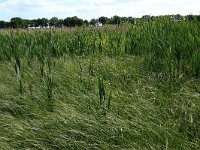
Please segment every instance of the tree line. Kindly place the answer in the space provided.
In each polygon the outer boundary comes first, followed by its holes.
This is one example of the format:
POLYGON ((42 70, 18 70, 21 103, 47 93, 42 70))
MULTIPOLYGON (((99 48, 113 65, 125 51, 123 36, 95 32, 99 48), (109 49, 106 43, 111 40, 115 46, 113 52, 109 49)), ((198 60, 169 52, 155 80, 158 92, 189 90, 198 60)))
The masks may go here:
MULTIPOLYGON (((127 23, 136 24, 138 20, 139 21, 152 21, 157 18, 161 18, 165 16, 155 16, 145 15, 140 18, 126 17, 121 17, 116 15, 110 18, 103 16, 102 16, 97 19, 94 18, 89 21, 88 20, 84 20, 76 16, 70 17, 68 17, 64 19, 60 19, 57 17, 52 17, 51 19, 43 18, 33 19, 31 20, 27 19, 23 19, 19 17, 18 17, 10 18, 12 19, 8 22, 1 20, 0 21, 0 28, 46 28, 66 27, 85 26, 98 26, 108 24, 116 24, 127 23)), ((170 17, 174 20, 180 21, 181 20, 187 20, 191 21, 195 20, 200 21, 200 15, 192 15, 182 16, 179 14, 175 15, 170 15, 170 17)))

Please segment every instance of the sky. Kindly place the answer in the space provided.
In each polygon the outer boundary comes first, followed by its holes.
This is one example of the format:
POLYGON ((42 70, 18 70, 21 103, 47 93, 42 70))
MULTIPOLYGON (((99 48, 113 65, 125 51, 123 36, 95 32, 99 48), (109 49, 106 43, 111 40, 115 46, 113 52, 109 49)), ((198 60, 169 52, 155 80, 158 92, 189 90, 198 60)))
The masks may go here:
POLYGON ((24 19, 35 19, 44 17, 49 19, 55 16, 61 19, 63 19, 67 17, 76 16, 80 18, 89 20, 93 18, 97 18, 101 16, 111 17, 115 15, 124 16, 140 17, 144 15, 167 15, 176 14, 187 15, 189 14, 200 15, 200 0, 0 0, 0 20, 9 21, 13 17, 20 17, 24 19))

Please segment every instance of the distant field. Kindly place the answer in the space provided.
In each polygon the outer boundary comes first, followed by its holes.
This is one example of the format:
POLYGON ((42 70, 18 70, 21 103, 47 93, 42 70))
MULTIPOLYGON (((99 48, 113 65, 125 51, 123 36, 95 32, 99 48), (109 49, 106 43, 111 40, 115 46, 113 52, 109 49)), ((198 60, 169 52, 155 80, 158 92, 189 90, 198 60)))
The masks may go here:
POLYGON ((126 24, 114 26, 49 29, 32 29, 0 30, 0 130, 0 150, 19 149, 94 149, 189 149, 200 149, 200 26, 199 22, 179 21, 173 21, 166 17, 155 21, 145 22, 140 22, 136 25, 126 24))

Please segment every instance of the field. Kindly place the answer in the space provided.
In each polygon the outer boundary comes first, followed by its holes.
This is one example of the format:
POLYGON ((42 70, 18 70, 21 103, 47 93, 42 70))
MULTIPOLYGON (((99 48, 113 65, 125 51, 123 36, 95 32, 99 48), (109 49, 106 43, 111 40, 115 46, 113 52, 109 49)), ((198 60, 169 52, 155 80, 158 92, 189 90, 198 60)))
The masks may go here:
POLYGON ((93 27, 82 27, 62 29, 30 29, 4 30, 0 31, 0 150, 23 149, 27 150, 84 149, 153 149, 200 149, 200 23, 195 21, 173 21, 168 17, 148 22, 140 22, 136 25, 124 24, 113 26, 93 27))

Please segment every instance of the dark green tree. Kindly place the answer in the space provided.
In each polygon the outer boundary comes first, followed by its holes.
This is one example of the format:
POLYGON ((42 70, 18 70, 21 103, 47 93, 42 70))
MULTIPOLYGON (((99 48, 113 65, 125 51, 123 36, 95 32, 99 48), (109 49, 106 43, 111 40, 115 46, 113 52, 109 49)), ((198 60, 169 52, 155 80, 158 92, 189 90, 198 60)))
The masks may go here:
POLYGON ((36 21, 36 26, 38 27, 42 27, 43 28, 48 26, 48 19, 46 18, 41 18, 43 19, 38 18, 36 21))
POLYGON ((111 24, 120 24, 121 22, 121 17, 116 15, 112 17, 111 20, 111 24))
POLYGON ((0 28, 6 28, 6 22, 4 21, 0 21, 0 28))
POLYGON ((30 26, 31 22, 31 20, 25 19, 23 19, 22 22, 22 28, 28 28, 30 26))
POLYGON ((174 19, 178 21, 182 20, 183 19, 181 15, 180 14, 176 14, 175 16, 174 14, 174 19))
POLYGON ((59 21, 58 17, 52 17, 49 21, 49 25, 52 27, 56 27, 57 23, 58 25, 58 19, 59 21))
POLYGON ((109 20, 108 19, 107 17, 102 16, 98 19, 99 21, 102 25, 103 25, 107 24, 109 20))
POLYGON ((76 16, 75 16, 71 18, 71 25, 74 26, 82 26, 84 22, 84 21, 76 16))
POLYGON ((49 22, 47 18, 42 18, 41 21, 41 26, 44 27, 42 28, 47 27, 49 22))
POLYGON ((187 19, 185 20, 192 21, 199 21, 200 23, 200 15, 188 15, 184 17, 187 19))
POLYGON ((127 23, 128 22, 128 18, 126 17, 121 17, 121 23, 127 23))
POLYGON ((63 24, 64 20, 62 19, 58 19, 57 24, 56 22, 56 27, 61 27, 59 28, 63 27, 63 24))
POLYGON ((34 28, 39 27, 39 25, 36 19, 34 19, 30 21, 30 27, 36 27, 34 28))
POLYGON ((5 22, 5 28, 12 28, 11 22, 5 22))
POLYGON ((145 21, 150 21, 151 20, 151 16, 149 15, 144 15, 143 17, 142 15, 142 20, 145 21))
POLYGON ((88 20, 84 20, 83 24, 84 22, 84 26, 89 26, 89 24, 88 20))
POLYGON ((71 17, 68 17, 64 19, 63 24, 64 26, 69 27, 71 26, 71 17))
POLYGON ((132 24, 135 24, 136 20, 135 22, 135 18, 131 17, 128 17, 128 22, 132 24))
POLYGON ((65 18, 63 22, 64 26, 69 27, 82 26, 84 23, 84 21, 76 16, 72 16, 74 17, 67 17, 66 20, 65 18))
POLYGON ((89 23, 91 26, 95 26, 98 25, 98 20, 97 20, 93 18, 94 19, 91 19, 89 23))
POLYGON ((21 28, 23 25, 23 19, 19 17, 13 17, 15 18, 11 18, 10 23, 11 23, 11 27, 14 28, 21 28))
POLYGON ((42 22, 40 18, 39 17, 36 21, 36 25, 34 26, 38 27, 42 27, 42 22))
POLYGON ((196 17, 198 22, 200 22, 200 15, 197 15, 196 17))
POLYGON ((188 21, 192 21, 196 18, 192 15, 187 15, 186 18, 188 21))

